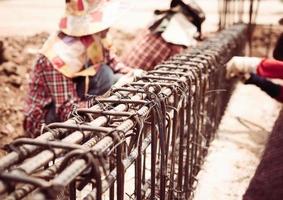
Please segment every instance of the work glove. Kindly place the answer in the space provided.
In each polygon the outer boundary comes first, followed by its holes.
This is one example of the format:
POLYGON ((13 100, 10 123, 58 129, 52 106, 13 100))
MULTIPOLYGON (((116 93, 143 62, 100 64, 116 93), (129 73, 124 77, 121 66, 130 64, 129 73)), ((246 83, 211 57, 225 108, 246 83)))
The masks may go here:
POLYGON ((245 76, 245 74, 256 73, 257 68, 260 63, 262 60, 261 58, 255 57, 244 57, 234 56, 227 64, 226 72, 226 76, 227 78, 240 77, 245 76))

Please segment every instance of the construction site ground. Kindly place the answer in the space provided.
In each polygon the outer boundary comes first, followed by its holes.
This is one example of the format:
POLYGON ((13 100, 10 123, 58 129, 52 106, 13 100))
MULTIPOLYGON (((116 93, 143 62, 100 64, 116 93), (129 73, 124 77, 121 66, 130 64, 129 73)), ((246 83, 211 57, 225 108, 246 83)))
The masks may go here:
MULTIPOLYGON (((194 199, 199 200, 236 200, 240 199, 248 184, 260 159, 265 143, 281 108, 281 104, 278 103, 254 86, 249 86, 239 83, 236 88, 233 94, 215 139, 212 143, 205 163, 199 176, 199 182, 194 199)), ((24 99, 27 93, 27 89, 29 77, 28 75, 32 68, 33 63, 37 53, 43 43, 51 32, 56 29, 58 19, 62 12, 64 6, 63 1, 57 4, 58 0, 41 1, 31 0, 23 0, 19 1, 11 0, 0 0, 0 41, 4 41, 4 54, 5 60, 0 66, 0 147, 3 148, 5 144, 9 143, 15 138, 23 135, 22 123, 23 119, 22 111, 24 106, 24 99), (42 20, 50 19, 46 23, 42 24, 42 20), (22 16, 14 17, 15 12, 22 16), (35 20, 37 16, 40 20, 35 20), (33 13, 32 17, 29 13, 33 13)), ((152 17, 152 10, 157 7, 162 8, 168 6, 168 1, 160 0, 155 0, 153 4, 148 0, 141 3, 135 3, 135 8, 130 11, 133 15, 134 20, 130 22, 126 20, 113 29, 110 33, 115 39, 115 45, 120 53, 124 50, 126 46, 134 37, 137 30, 143 27, 149 22, 152 17), (135 14, 137 10, 141 11, 139 15, 135 14), (128 27, 127 32, 125 27, 128 27)), ((216 22, 216 16, 215 12, 208 18, 206 23, 211 24, 206 31, 214 31, 216 22)), ((282 13, 278 11, 279 2, 274 1, 274 20, 277 20, 282 13)), ((216 1, 209 1, 212 6, 216 1)), ((203 0, 199 4, 205 4, 203 0)), ((5 152, 1 150, 1 156, 5 152)), ((210 9, 211 5, 205 8, 210 9)), ((265 51, 264 47, 260 50, 265 51)))

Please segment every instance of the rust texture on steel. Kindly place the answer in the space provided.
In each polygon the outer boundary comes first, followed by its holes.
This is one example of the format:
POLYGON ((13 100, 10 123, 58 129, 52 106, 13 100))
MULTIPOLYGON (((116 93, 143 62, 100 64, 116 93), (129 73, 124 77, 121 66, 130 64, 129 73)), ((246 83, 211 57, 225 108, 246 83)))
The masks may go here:
POLYGON ((113 87, 106 97, 102 98, 93 97, 89 102, 89 108, 75 108, 67 121, 60 123, 55 123, 44 127, 42 135, 35 139, 22 138, 16 140, 9 145, 11 152, 4 157, 0 159, 0 187, 1 199, 9 200, 22 199, 31 195, 33 199, 61 199, 65 197, 72 199, 108 199, 112 200, 135 199, 191 199, 197 183, 197 176, 207 152, 209 146, 214 137, 230 95, 233 84, 225 80, 225 63, 234 55, 240 54, 245 45, 246 26, 239 24, 222 31, 213 38, 206 40, 196 48, 173 57, 169 60, 156 66, 154 70, 145 73, 137 77, 132 81, 113 87))

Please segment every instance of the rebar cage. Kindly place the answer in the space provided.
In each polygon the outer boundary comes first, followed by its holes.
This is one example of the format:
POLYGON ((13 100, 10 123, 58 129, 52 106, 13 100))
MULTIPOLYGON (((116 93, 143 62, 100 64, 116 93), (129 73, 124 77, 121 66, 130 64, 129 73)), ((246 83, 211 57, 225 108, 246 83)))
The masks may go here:
POLYGON ((246 36, 246 25, 238 24, 220 32, 216 36, 205 41, 196 48, 173 57, 167 61, 157 66, 151 71, 144 73, 133 80, 113 87, 106 97, 92 97, 89 102, 89 108, 75 108, 66 122, 49 124, 43 128, 43 134, 34 139, 22 138, 14 141, 9 145, 11 153, 0 159, 0 185, 1 199, 7 200, 28 198, 37 199, 108 199, 112 200, 135 199, 192 199, 194 190, 197 184, 197 176, 206 155, 210 143, 214 137, 229 98, 233 84, 225 79, 225 63, 234 55, 240 54, 245 46, 246 36))

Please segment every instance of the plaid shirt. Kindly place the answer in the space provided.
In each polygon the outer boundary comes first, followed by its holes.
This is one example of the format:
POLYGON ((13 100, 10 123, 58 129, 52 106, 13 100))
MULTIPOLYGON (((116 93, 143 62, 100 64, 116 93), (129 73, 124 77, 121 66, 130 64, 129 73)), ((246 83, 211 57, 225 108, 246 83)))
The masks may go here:
POLYGON ((135 39, 133 43, 130 47, 123 55, 121 59, 123 63, 129 66, 146 70, 151 70, 155 66, 163 61, 176 54, 181 52, 184 48, 183 46, 171 44, 166 42, 160 35, 153 33, 149 30, 142 33, 135 39))
POLYGON ((49 110, 50 104, 53 103, 55 107, 56 118, 60 121, 66 120, 66 119, 72 108, 73 103, 78 103, 81 108, 81 106, 85 107, 88 103, 84 101, 81 101, 77 94, 76 90, 76 86, 74 82, 70 79, 64 76, 59 72, 55 69, 46 57, 41 55, 38 59, 35 65, 30 78, 28 96, 26 100, 26 106, 24 109, 24 127, 26 134, 32 137, 37 137, 40 133, 41 125, 45 122, 47 114, 49 110))
MULTIPOLYGON (((75 104, 79 107, 87 107, 87 101, 83 101, 78 95, 76 88, 76 83, 70 78, 68 78, 55 69, 49 60, 44 55, 40 55, 36 62, 30 78, 28 96, 26 100, 26 105, 24 109, 24 129, 27 135, 31 137, 35 137, 40 135, 41 125, 49 121, 47 116, 51 116, 52 119, 51 122, 56 121, 65 121, 71 111, 74 104, 75 104), (51 105, 54 107, 54 113, 50 113, 51 105)), ((120 65, 121 62, 119 61, 117 56, 111 52, 107 50, 106 59, 107 65, 111 67, 114 72, 118 72, 123 69, 124 65, 120 65)))

